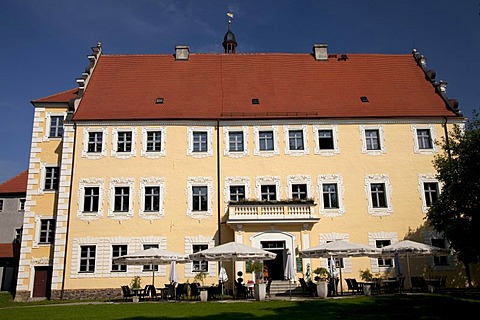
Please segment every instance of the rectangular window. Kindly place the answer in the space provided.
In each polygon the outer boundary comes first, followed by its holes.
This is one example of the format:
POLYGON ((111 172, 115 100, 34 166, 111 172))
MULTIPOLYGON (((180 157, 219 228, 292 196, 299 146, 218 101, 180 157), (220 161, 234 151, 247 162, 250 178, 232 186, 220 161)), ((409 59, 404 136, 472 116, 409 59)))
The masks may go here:
POLYGON ((232 152, 243 152, 244 150, 243 132, 239 131, 238 132, 234 131, 236 132, 229 132, 229 151, 232 152))
POLYGON ((94 245, 89 245, 85 246, 81 246, 80 249, 80 272, 83 273, 94 273, 95 271, 95 264, 96 246, 94 245))
POLYGON ((289 133, 289 150, 304 150, 303 131, 301 130, 290 130, 289 133))
POLYGON ((130 188, 128 187, 115 187, 114 190, 115 194, 114 195, 114 211, 121 212, 125 212, 129 211, 129 194, 130 188))
POLYGON ((260 131, 259 134, 259 150, 262 151, 267 151, 274 150, 273 131, 260 131))
MULTIPOLYGON (((393 259, 389 258, 378 258, 378 266, 381 267, 393 267, 393 259)), ((378 248, 380 249, 391 244, 391 241, 389 240, 376 240, 376 248, 378 248)))
MULTIPOLYGON (((143 265, 143 271, 158 271, 158 265, 143 265)), ((143 247, 144 250, 152 248, 159 248, 159 245, 157 244, 144 244, 143 247)))
POLYGON ((3 210, 4 204, 4 200, 2 199, 0 199, 0 212, 4 211, 3 210))
POLYGON ((307 197, 307 185, 305 184, 292 184, 292 198, 295 199, 306 199, 307 197))
POLYGON ((60 168, 58 167, 46 167, 45 170, 45 190, 58 190, 59 182, 59 178, 60 168))
POLYGON ((124 132, 119 131, 118 134, 117 148, 117 152, 131 152, 132 148, 132 132, 128 131, 124 132))
POLYGON ((25 211, 25 205, 26 199, 22 199, 24 198, 20 199, 19 200, 19 204, 18 211, 22 212, 25 211))
POLYGON ((385 184, 383 183, 372 183, 370 186, 372 204, 373 208, 386 208, 387 206, 386 196, 385 189, 385 184))
POLYGON ((83 211, 86 212, 97 212, 99 208, 99 187, 85 187, 84 192, 84 206, 83 211))
POLYGON ((102 147, 103 133, 101 132, 89 132, 88 147, 87 151, 90 153, 101 153, 102 151, 102 147))
POLYGON ((22 237, 22 233, 23 229, 22 228, 19 228, 15 229, 14 243, 21 243, 22 237))
POLYGON ((242 200, 245 199, 245 186, 230 186, 230 201, 237 201, 237 202, 242 200))
POLYGON ((63 136, 63 120, 64 120, 63 116, 51 116, 50 119, 50 128, 49 137, 54 138, 63 136))
POLYGON ((206 152, 208 151, 207 146, 207 132, 202 132, 194 131, 193 134, 193 152, 206 152))
MULTIPOLYGON (((434 256, 434 265, 437 266, 447 266, 448 264, 448 260, 446 255, 444 256, 434 256)), ((446 244, 445 239, 431 239, 432 245, 433 246, 441 248, 446 249, 446 244)))
POLYGON ((318 133, 319 144, 320 150, 333 150, 334 148, 333 131, 331 130, 319 130, 318 133))
MULTIPOLYGON (((193 272, 202 272, 200 271, 208 272, 208 261, 193 261, 193 272)), ((192 247, 192 253, 194 253, 208 249, 208 245, 206 244, 193 244, 192 247)))
POLYGON ((379 130, 373 129, 371 130, 365 130, 365 135, 366 149, 369 150, 379 150, 381 149, 379 135, 379 130))
POLYGON ((55 220, 53 219, 41 219, 40 222, 40 228, 39 243, 45 244, 52 243, 53 243, 54 239, 55 229, 55 220))
POLYGON ((146 151, 149 152, 160 152, 161 150, 161 131, 149 131, 147 132, 146 151))
POLYGON ((208 209, 208 190, 206 186, 193 186, 192 189, 193 203, 192 201, 193 205, 192 211, 207 211, 208 209))
POLYGON ((160 208, 159 206, 160 202, 160 187, 156 186, 146 186, 145 189, 145 198, 144 211, 153 212, 158 212, 160 208))
POLYGON ((424 187, 425 203, 427 207, 430 207, 438 198, 439 191, 438 188, 438 183, 434 182, 427 182, 429 183, 424 183, 424 187))
POLYGON ((323 205, 325 209, 338 209, 339 207, 337 184, 333 183, 329 183, 331 184, 323 184, 323 205))
MULTIPOLYGON (((127 245, 112 245, 112 258, 114 258, 122 256, 127 254, 127 245)), ((111 271, 114 272, 126 272, 127 270, 127 266, 125 265, 120 265, 114 264, 112 259, 111 271)))
POLYGON ((261 200, 271 201, 276 200, 277 200, 276 195, 276 186, 274 185, 262 185, 261 188, 261 200))
POLYGON ((430 129, 418 129, 416 130, 417 134, 417 138, 418 144, 419 149, 431 149, 433 148, 433 144, 432 142, 430 129))

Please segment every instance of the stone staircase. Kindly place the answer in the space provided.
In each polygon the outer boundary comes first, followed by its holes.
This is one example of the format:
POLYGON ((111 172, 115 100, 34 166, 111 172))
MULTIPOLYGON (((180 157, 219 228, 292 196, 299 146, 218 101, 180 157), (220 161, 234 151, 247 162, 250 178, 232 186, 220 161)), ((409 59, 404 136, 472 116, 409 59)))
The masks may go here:
POLYGON ((273 296, 282 296, 287 295, 287 297, 290 293, 289 290, 291 290, 291 295, 294 296, 301 296, 302 294, 302 290, 298 283, 294 282, 289 284, 289 281, 285 280, 273 280, 270 287, 270 295, 273 296))

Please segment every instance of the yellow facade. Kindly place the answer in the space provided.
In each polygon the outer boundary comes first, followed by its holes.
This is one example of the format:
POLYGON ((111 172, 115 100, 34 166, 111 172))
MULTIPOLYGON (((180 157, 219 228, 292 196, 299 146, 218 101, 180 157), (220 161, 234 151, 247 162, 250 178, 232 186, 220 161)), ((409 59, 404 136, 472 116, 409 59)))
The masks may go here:
MULTIPOLYGON (((76 290, 116 290, 137 275, 141 276, 144 284, 149 284, 152 271, 142 271, 142 266, 128 266, 126 272, 112 272, 112 245, 127 245, 129 253, 143 249, 144 244, 155 244, 167 250, 188 254, 193 252, 193 244, 212 246, 233 240, 257 247, 268 242, 283 245, 281 257, 285 259, 285 250, 290 249, 298 259, 300 250, 329 241, 341 239, 374 246, 377 240, 399 241, 412 234, 422 243, 439 236, 424 226, 425 208, 423 181, 435 181, 432 159, 440 150, 437 145, 428 150, 420 150, 416 144, 416 129, 428 129, 437 141, 442 140, 445 130, 440 120, 419 123, 408 120, 379 120, 364 122, 359 120, 341 121, 292 120, 199 122, 141 122, 121 123, 111 122, 66 124, 65 144, 58 140, 33 140, 27 204, 28 208, 17 291, 33 297, 36 266, 53 266, 52 296, 67 298, 76 290), (276 186, 276 200, 292 199, 291 185, 306 184, 308 197, 315 199, 309 216, 282 215, 276 211, 269 215, 247 218, 235 215, 228 201, 229 185, 244 185, 247 199, 260 199, 261 186, 267 184, 276 186), (58 193, 42 193, 42 163, 61 165, 62 179, 58 193), (39 216, 48 216, 57 218, 55 245, 37 245, 39 216), (143 188, 148 185, 160 185, 160 210, 152 215, 142 211, 143 188), (337 183, 340 207, 333 210, 323 209, 322 186, 324 182, 337 183), (208 191, 208 211, 192 212, 192 187, 196 185, 206 186, 208 191), (152 156, 145 152, 145 135, 148 130, 162 131, 162 152, 152 156), (369 186, 376 181, 385 185, 387 206, 380 209, 372 208, 369 186), (100 186, 99 211, 92 213, 84 213, 85 187, 100 186), (128 213, 113 211, 115 186, 126 186, 130 189, 128 213), (95 246, 94 271, 81 272, 81 246, 95 246), (318 132, 321 128, 333 130, 335 149, 325 152, 318 147, 318 132), (243 132, 245 151, 240 154, 228 151, 228 132, 243 132), (192 153, 192 131, 207 132, 208 152, 192 153), (274 151, 259 151, 258 134, 263 130, 272 130, 274 137, 274 151), (133 132, 132 152, 115 152, 119 132, 133 132), (381 149, 373 151, 365 150, 365 130, 379 130, 381 149), (88 153, 88 132, 102 132, 103 139, 101 152, 93 154, 88 153), (301 131, 305 145, 302 151, 290 151, 288 141, 289 130, 301 131)), ((359 270, 368 268, 379 275, 394 272, 391 267, 378 267, 378 259, 362 258, 344 259, 343 277, 358 277, 359 270)), ((34 137, 44 137, 48 126, 48 109, 36 108, 34 137)), ((327 266, 327 259, 305 259, 297 264, 297 277, 305 277, 308 263, 312 270, 319 266, 327 266)), ((180 282, 193 281, 192 263, 177 266, 180 282)), ((218 264, 210 261, 206 283, 217 283, 218 264)), ((154 283, 168 283, 168 266, 159 266, 154 283)), ((437 268, 439 272, 456 271, 455 261, 449 256, 449 265, 437 268)), ((433 258, 429 257, 415 269, 433 267, 433 258)), ((281 210, 288 212, 294 205, 286 203, 281 210)), ((236 263, 236 270, 245 270, 245 263, 236 263)), ((277 274, 284 266, 277 265, 277 274)))

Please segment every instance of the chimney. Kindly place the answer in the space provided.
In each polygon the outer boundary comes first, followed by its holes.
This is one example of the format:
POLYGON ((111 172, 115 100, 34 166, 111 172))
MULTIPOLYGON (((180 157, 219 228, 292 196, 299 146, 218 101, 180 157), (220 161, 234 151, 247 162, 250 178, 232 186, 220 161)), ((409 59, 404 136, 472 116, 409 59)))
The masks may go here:
POLYGON ((189 46, 183 45, 177 45, 175 48, 175 60, 189 60, 189 55, 190 53, 189 46))
POLYGON ((328 60, 327 45, 328 44, 314 44, 313 48, 315 60, 320 61, 324 61, 328 60))

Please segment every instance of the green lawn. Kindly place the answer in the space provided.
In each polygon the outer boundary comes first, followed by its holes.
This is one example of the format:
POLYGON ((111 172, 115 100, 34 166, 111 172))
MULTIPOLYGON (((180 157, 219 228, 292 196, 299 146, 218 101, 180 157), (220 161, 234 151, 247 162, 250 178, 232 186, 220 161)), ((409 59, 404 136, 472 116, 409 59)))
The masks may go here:
POLYGON ((316 318, 326 319, 451 319, 467 314, 477 314, 480 309, 480 299, 478 295, 472 296, 435 295, 431 294, 414 295, 374 296, 369 297, 359 296, 348 298, 319 300, 293 301, 286 300, 223 302, 155 302, 135 303, 66 304, 57 302, 27 303, 16 303, 12 301, 10 295, 0 294, 0 319, 47 319, 51 320, 60 319, 146 319, 169 319, 182 318, 223 320, 228 319, 250 319, 254 318, 273 319, 287 319, 308 320, 316 318))

